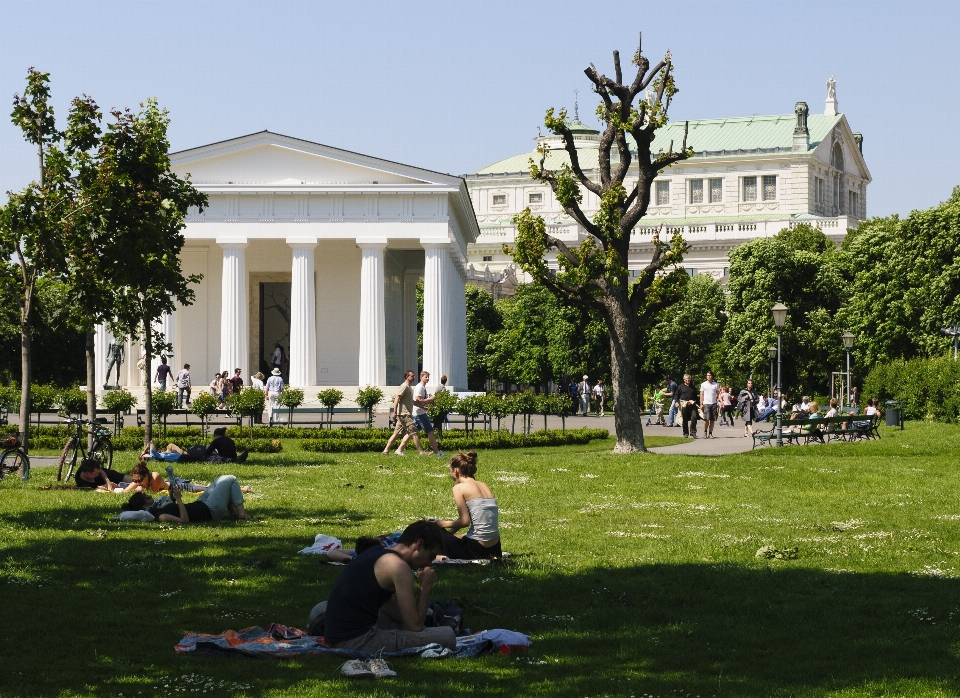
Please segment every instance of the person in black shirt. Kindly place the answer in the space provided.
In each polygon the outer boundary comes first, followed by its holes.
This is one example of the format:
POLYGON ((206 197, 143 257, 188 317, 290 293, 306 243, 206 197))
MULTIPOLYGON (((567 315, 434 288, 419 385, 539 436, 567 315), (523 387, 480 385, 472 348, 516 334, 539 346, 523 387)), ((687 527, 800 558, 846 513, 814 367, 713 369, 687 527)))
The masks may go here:
POLYGON ((115 485, 132 482, 132 478, 112 469, 105 470, 101 468, 98 461, 89 458, 83 459, 75 475, 75 482, 77 487, 83 489, 101 489, 112 492, 115 485))
POLYGON ((452 650, 456 644, 456 637, 452 628, 446 626, 426 628, 424 624, 427 612, 430 590, 436 579, 436 574, 429 564, 443 549, 442 529, 434 522, 418 521, 406 527, 394 548, 372 548, 359 555, 341 574, 334 586, 327 603, 324 624, 324 640, 329 646, 367 652, 394 651, 436 642, 452 650), (414 594, 414 569, 418 569, 419 597, 414 594))
POLYGON ((216 455, 229 462, 235 462, 242 463, 246 461, 247 457, 247 451, 238 454, 234 440, 226 435, 227 430, 226 427, 220 427, 214 430, 214 439, 206 450, 206 458, 216 455))
POLYGON ((678 389, 678 384, 668 377, 664 377, 664 382, 665 388, 662 394, 664 398, 669 399, 668 418, 668 427, 673 427, 677 426, 675 422, 677 411, 676 393, 678 389))
POLYGON ((676 398, 679 404, 682 418, 683 436, 697 439, 696 429, 697 421, 699 416, 698 411, 699 394, 697 390, 692 384, 692 380, 690 374, 684 374, 683 379, 683 384, 679 386, 676 392, 676 398))

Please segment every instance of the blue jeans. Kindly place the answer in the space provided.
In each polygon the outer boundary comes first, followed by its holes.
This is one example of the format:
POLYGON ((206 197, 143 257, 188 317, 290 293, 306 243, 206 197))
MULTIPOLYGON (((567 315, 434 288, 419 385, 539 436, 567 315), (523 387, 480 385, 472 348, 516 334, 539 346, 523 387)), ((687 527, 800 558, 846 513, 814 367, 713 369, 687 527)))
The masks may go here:
POLYGON ((177 404, 178 408, 182 408, 184 403, 184 395, 186 398, 186 403, 189 404, 191 397, 191 387, 182 387, 178 389, 178 397, 177 404))
POLYGON ((428 414, 424 413, 414 417, 415 424, 428 435, 434 431, 434 426, 432 421, 428 414))
POLYGON ((668 426, 673 427, 675 423, 677 412, 677 402, 671 402, 671 404, 668 415, 668 426))
POLYGON ((770 417, 776 414, 775 409, 771 408, 767 408, 760 413, 755 421, 766 421, 770 417))
POLYGON ((239 483, 234 475, 221 475, 214 479, 202 494, 198 497, 198 501, 204 502, 210 510, 213 520, 220 520, 227 512, 229 506, 243 505, 244 501, 239 483))

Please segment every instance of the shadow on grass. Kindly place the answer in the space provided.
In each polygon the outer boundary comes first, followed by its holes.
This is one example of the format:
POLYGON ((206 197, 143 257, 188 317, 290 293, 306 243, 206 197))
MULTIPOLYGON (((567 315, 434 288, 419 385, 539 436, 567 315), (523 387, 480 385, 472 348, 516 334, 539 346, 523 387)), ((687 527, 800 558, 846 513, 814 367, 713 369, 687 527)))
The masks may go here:
MULTIPOLYGON (((474 628, 504 627, 532 634, 535 644, 523 659, 495 655, 473 660, 395 660, 399 676, 388 684, 392 695, 413 696, 465 691, 480 695, 673 695, 798 696, 882 686, 900 696, 929 691, 935 686, 951 694, 958 689, 956 644, 960 636, 960 580, 899 574, 859 574, 803 569, 790 562, 764 568, 727 565, 649 565, 593 570, 573 575, 534 576, 525 574, 523 560, 500 567, 441 569, 433 597, 466 597, 468 625, 474 628), (500 616, 478 612, 498 608, 500 616)), ((7 548, 2 565, 0 617, 7 631, 0 640, 0 655, 18 660, 4 663, 0 676, 3 695, 56 696, 71 692, 100 696, 169 694, 153 687, 171 676, 194 673, 215 680, 250 684, 249 696, 294 688, 305 693, 349 695, 374 691, 373 685, 339 683, 337 658, 315 657, 252 663, 235 659, 178 657, 172 648, 186 630, 206 632, 279 622, 302 627, 310 607, 325 597, 342 568, 322 565, 317 558, 296 555, 291 538, 260 537, 255 527, 198 529, 197 535, 157 528, 156 537, 167 542, 74 536, 51 543, 7 548)))

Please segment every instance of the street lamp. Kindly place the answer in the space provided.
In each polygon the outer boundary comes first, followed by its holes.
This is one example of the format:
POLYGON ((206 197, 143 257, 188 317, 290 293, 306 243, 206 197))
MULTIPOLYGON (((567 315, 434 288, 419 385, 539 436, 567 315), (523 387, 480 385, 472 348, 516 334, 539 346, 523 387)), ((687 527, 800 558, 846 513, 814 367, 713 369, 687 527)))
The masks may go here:
POLYGON ((777 347, 770 345, 767 348, 768 357, 770 361, 770 390, 769 395, 773 397, 774 388, 773 377, 773 362, 777 355, 777 347))
MULTIPOLYGON (((852 382, 850 370, 850 352, 854 344, 855 336, 847 330, 841 337, 846 353, 846 374, 847 384, 846 389, 847 395, 851 395, 852 382)), ((842 396, 840 401, 843 402, 842 396)))
POLYGON ((776 349, 777 363, 777 385, 781 390, 781 394, 778 398, 776 416, 777 446, 781 448, 783 444, 782 435, 782 407, 780 403, 782 399, 782 355, 781 350, 782 330, 786 320, 788 308, 780 301, 771 308, 773 319, 777 332, 777 345, 776 349))

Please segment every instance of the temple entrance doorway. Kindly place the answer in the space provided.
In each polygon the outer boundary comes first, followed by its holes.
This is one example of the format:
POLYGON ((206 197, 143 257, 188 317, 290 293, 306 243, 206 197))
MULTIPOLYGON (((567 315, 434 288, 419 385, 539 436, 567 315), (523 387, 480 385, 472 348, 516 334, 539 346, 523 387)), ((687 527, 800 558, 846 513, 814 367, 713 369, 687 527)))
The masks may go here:
POLYGON ((281 374, 286 383, 289 377, 290 320, 291 312, 290 298, 291 294, 291 282, 261 282, 259 286, 259 333, 258 370, 268 378, 273 367, 272 358, 278 342, 282 350, 281 374))

